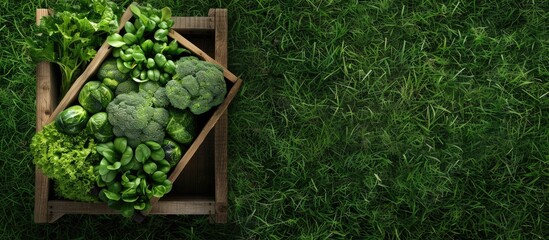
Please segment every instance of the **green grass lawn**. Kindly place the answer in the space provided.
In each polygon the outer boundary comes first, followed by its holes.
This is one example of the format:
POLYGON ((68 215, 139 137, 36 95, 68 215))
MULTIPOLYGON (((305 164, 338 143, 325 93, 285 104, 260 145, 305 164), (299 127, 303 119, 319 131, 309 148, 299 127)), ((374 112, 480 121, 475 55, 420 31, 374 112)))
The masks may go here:
POLYGON ((333 239, 543 239, 549 236, 549 65, 549 2, 540 0, 439 1, 431 0, 383 0, 361 1, 330 0, 262 1, 235 0, 229 1, 149 1, 156 7, 170 6, 177 15, 206 15, 210 7, 229 8, 229 68, 246 82, 230 108, 229 151, 229 224, 213 225, 203 216, 153 216, 144 224, 132 223, 118 216, 66 215, 52 225, 33 224, 34 167, 28 146, 35 129, 35 72, 28 53, 22 50, 22 35, 30 33, 26 27, 35 23, 35 8, 47 6, 56 1, 38 1, 28 3, 0 0, 0 132, 2 136, 0 162, 0 239, 48 238, 53 239, 333 239))

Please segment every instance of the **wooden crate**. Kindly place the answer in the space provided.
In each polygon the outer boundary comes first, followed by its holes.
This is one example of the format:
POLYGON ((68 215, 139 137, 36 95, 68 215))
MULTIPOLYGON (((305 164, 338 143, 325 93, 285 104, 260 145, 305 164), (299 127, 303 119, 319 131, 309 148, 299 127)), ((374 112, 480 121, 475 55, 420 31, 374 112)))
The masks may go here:
MULTIPOLYGON (((203 215, 209 215, 212 222, 224 224, 227 220, 227 140, 228 106, 242 84, 241 80, 224 68, 225 79, 229 88, 226 99, 222 104, 205 116, 201 115, 200 119, 202 129, 179 163, 172 171, 169 178, 173 183, 172 191, 160 199, 155 198, 151 200, 153 207, 148 214, 203 215)), ((202 17, 173 17, 175 23, 169 36, 205 60, 215 62, 225 67, 227 66, 227 9, 210 9, 208 16, 202 17)), ((98 67, 110 53, 110 47, 105 43, 81 76, 77 79, 65 97, 58 103, 58 72, 53 64, 44 62, 37 64, 37 83, 36 92, 37 102, 36 111, 37 117, 36 128, 38 132, 45 125, 53 120, 57 114, 75 100, 80 89, 90 76, 94 75, 98 67)), ((36 168, 35 179, 35 198, 34 221, 38 223, 51 223, 57 220, 65 214, 117 214, 117 212, 109 209, 105 203, 88 203, 57 199, 53 192, 52 182, 44 175, 40 169, 36 168)), ((38 23, 41 17, 49 14, 47 9, 37 9, 36 18, 38 23)), ((121 25, 131 18, 131 13, 128 9, 121 20, 121 25)))

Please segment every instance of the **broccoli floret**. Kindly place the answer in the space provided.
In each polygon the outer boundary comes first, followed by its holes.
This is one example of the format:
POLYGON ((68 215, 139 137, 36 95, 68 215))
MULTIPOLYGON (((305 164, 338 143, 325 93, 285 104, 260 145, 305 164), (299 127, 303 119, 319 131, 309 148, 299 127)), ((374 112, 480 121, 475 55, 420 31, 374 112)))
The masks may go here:
POLYGON ((147 82, 139 84, 139 92, 142 93, 150 95, 152 99, 153 106, 158 107, 165 107, 169 105, 169 100, 166 94, 166 89, 162 87, 157 83, 152 81, 147 81, 147 82))
POLYGON ((119 83, 121 83, 125 81, 129 78, 129 74, 120 72, 120 69, 119 71, 117 65, 117 61, 114 57, 104 61, 100 67, 97 73, 97 78, 98 76, 99 80, 104 80, 105 78, 109 78, 118 82, 119 83))
POLYGON ((134 148, 140 143, 151 140, 157 142, 162 142, 164 135, 164 130, 167 124, 169 115, 168 111, 163 108, 154 108, 152 102, 152 98, 149 94, 143 93, 130 92, 130 93, 118 95, 107 107, 108 120, 113 127, 113 132, 117 137, 124 136, 128 138, 128 144, 134 148))
POLYGON ((124 81, 126 82, 119 83, 115 91, 115 95, 126 94, 124 93, 134 92, 138 92, 139 88, 138 83, 137 83, 133 81, 124 81))
POLYGON ((200 60, 195 57, 183 57, 176 62, 176 73, 173 77, 173 80, 168 81, 165 87, 166 93, 170 103, 174 107, 183 110, 187 108, 196 115, 201 114, 222 103, 225 97, 227 91, 222 68, 215 64, 205 61, 200 60))

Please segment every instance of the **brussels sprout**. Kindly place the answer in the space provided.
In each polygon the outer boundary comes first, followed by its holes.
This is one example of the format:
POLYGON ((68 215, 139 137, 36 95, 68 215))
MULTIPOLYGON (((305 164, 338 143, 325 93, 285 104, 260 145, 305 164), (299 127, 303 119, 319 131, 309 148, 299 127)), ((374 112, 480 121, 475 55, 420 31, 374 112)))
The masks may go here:
POLYGON ((105 112, 100 112, 91 116, 87 124, 87 130, 94 135, 94 138, 99 142, 106 142, 111 140, 114 135, 112 129, 112 125, 108 122, 107 113, 105 112))
POLYGON ((182 158, 183 152, 182 148, 179 145, 179 144, 172 140, 166 138, 162 143, 162 148, 164 149, 165 153, 165 159, 169 162, 172 167, 176 165, 180 160, 182 158))
POLYGON ((84 85, 79 94, 78 98, 79 102, 82 106, 86 110, 91 113, 96 113, 101 111, 105 109, 108 104, 112 101, 114 93, 105 85, 98 81, 90 81, 84 85))
POLYGON ((191 143, 194 139, 195 135, 195 126, 194 115, 188 110, 183 111, 172 109, 169 112, 170 116, 169 117, 168 123, 166 127, 166 132, 176 141, 182 144, 187 144, 191 143))
POLYGON ((89 115, 87 111, 83 107, 79 105, 75 105, 68 108, 63 111, 56 117, 55 124, 56 128, 61 132, 72 135, 80 133, 85 128, 87 123, 89 119, 89 115))

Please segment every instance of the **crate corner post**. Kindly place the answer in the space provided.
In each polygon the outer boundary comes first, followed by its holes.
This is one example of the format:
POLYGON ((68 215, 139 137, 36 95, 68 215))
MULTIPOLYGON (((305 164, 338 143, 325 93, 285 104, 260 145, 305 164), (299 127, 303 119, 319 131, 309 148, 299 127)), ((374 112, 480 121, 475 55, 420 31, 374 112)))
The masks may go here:
MULTIPOLYGON (((36 131, 39 131, 44 126, 56 105, 57 96, 57 85, 52 74, 52 64, 47 62, 40 62, 36 68, 36 131)), ((34 223, 47 223, 51 221, 48 206, 50 183, 48 177, 37 167, 35 167, 35 190, 34 213, 34 223)), ((39 24, 42 17, 46 16, 50 14, 50 10, 46 9, 36 9, 36 23, 39 24)))
MULTIPOLYGON (((228 201, 227 197, 228 189, 228 175, 227 171, 228 157, 227 147, 228 137, 228 108, 219 119, 214 129, 215 139, 215 213, 211 216, 210 220, 215 223, 226 223, 228 216, 228 201)), ((215 59, 226 68, 228 67, 228 26, 227 9, 214 8, 216 9, 210 9, 208 15, 214 19, 215 37, 216 46, 215 51, 215 59)))

